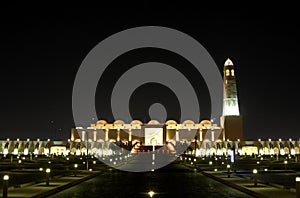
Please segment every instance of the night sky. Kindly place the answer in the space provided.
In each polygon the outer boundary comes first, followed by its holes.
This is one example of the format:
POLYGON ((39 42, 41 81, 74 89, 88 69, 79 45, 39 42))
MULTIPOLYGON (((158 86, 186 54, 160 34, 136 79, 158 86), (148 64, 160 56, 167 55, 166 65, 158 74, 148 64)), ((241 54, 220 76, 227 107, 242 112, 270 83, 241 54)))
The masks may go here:
MULTIPOLYGON (((299 84, 298 80, 300 20, 295 5, 284 6, 280 5, 267 6, 255 5, 242 5, 238 7, 225 6, 209 7, 202 5, 184 5, 185 2, 168 4, 150 3, 153 1, 140 1, 134 4, 99 5, 92 8, 78 5, 63 7, 43 5, 39 8, 26 8, 21 5, 6 5, 1 7, 1 40, 0 44, 1 60, 0 139, 12 138, 67 139, 74 124, 72 112, 72 93, 73 83, 79 66, 91 49, 104 39, 113 34, 126 29, 141 26, 150 25, 170 27, 183 32, 193 37, 203 45, 214 59, 221 72, 226 58, 230 57, 235 64, 240 108, 240 112, 244 119, 244 135, 246 139, 270 138, 275 139, 299 138, 299 84)), ((167 63, 175 67, 180 65, 191 79, 198 78, 188 70, 189 66, 182 58, 167 51, 151 49, 135 50, 117 58, 110 66, 106 72, 107 76, 99 81, 96 97, 96 103, 98 118, 113 121, 109 108, 110 94, 114 82, 119 78, 123 71, 140 63, 154 60, 167 63)), ((132 113, 134 117, 147 122, 149 117, 145 108, 155 102, 168 103, 172 107, 178 107, 178 102, 173 93, 166 87, 154 84, 141 87, 135 91, 131 99, 132 113), (151 92, 161 97, 149 97, 147 101, 141 95, 151 92)), ((209 118, 209 110, 210 102, 205 82, 199 77, 194 86, 199 88, 202 98, 200 102, 202 119, 209 118)), ((179 111, 168 112, 168 119, 177 119, 179 111)))

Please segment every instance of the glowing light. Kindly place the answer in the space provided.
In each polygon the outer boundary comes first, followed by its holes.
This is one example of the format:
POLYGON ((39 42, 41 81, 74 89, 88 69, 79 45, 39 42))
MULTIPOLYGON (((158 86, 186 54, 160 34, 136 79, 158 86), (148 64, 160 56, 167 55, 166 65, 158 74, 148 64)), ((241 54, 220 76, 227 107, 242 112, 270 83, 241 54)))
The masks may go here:
POLYGON ((214 169, 215 172, 219 170, 218 169, 214 169))
POLYGON ((4 175, 3 178, 3 180, 7 181, 8 179, 9 181, 9 175, 4 175))
POLYGON ((51 171, 50 167, 49 169, 48 167, 46 170, 46 173, 50 173, 51 171))
POLYGON ((295 181, 298 182, 300 182, 300 177, 296 177, 295 181))
POLYGON ((284 163, 285 164, 289 163, 285 160, 284 163))
POLYGON ((230 167, 229 163, 226 167, 229 169, 230 167))
POLYGON ((233 63, 229 58, 225 61, 224 66, 229 66, 229 65, 233 66, 233 63))
POLYGON ((267 167, 266 169, 265 167, 264 171, 268 171, 267 167))
POLYGON ((43 168, 39 168, 39 171, 43 171, 43 168))
POLYGON ((257 169, 253 169, 253 174, 257 174, 258 173, 257 169))
POLYGON ((74 164, 74 168, 78 168, 78 164, 74 164))
POLYGON ((209 161, 209 165, 212 165, 212 161, 209 161))
POLYGON ((149 191, 148 194, 150 197, 153 197, 155 193, 153 191, 149 191))

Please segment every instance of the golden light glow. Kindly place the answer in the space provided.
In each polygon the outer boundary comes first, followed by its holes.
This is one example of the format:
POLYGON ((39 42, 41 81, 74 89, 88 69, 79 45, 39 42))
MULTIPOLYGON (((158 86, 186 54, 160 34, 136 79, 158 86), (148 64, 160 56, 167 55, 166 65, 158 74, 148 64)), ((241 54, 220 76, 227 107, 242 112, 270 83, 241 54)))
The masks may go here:
POLYGON ((253 169, 253 174, 257 174, 258 170, 257 172, 257 169, 253 169))
POLYGON ((9 181, 9 175, 4 175, 3 178, 3 180, 7 181, 8 179, 9 181))
POLYGON ((153 197, 155 193, 153 191, 149 191, 148 194, 150 197, 153 197))

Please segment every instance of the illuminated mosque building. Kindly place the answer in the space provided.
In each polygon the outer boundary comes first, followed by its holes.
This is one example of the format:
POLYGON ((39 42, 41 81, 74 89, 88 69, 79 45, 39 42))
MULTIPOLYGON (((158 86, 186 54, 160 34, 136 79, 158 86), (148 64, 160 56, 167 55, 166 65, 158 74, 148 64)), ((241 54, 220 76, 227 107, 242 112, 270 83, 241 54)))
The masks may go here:
POLYGON ((300 141, 291 139, 284 141, 280 139, 276 141, 270 139, 266 140, 248 141, 243 139, 243 120, 239 110, 235 67, 231 59, 226 59, 224 66, 223 77, 224 83, 223 110, 220 120, 221 126, 219 126, 210 120, 203 120, 197 123, 191 120, 187 120, 181 123, 171 120, 161 123, 156 120, 152 120, 147 123, 143 123, 137 119, 127 124, 121 120, 117 120, 111 124, 104 120, 100 120, 88 127, 77 127, 71 129, 71 137, 66 141, 55 141, 49 140, 45 141, 37 140, 33 141, 28 139, 24 141, 20 140, 0 140, 0 154, 12 154, 16 155, 21 154, 27 155, 31 153, 36 155, 63 154, 63 155, 70 154, 76 155, 89 154, 100 156, 114 155, 114 145, 122 146, 132 152, 146 151, 154 146, 157 148, 166 146, 166 152, 177 153, 176 149, 179 145, 186 144, 190 145, 186 151, 198 156, 231 154, 234 152, 241 155, 262 154, 268 155, 277 154, 283 155, 288 154, 294 155, 299 154, 300 141))

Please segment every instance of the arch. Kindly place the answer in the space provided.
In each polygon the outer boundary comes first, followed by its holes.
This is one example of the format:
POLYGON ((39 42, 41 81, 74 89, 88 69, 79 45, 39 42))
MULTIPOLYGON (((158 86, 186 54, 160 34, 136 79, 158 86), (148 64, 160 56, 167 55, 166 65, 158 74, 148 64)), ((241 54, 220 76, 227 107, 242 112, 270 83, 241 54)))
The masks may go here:
POLYGON ((263 153, 266 155, 270 155, 270 149, 268 147, 264 147, 263 149, 263 153))
POLYGON ((288 147, 284 147, 284 153, 286 154, 290 154, 290 149, 288 147))
POLYGON ((275 147, 273 148, 274 150, 274 154, 278 155, 280 151, 279 148, 275 147))
POLYGON ((225 74, 226 76, 230 76, 230 70, 228 69, 226 69, 225 74))
POLYGON ((231 76, 235 76, 234 69, 231 69, 231 76))

